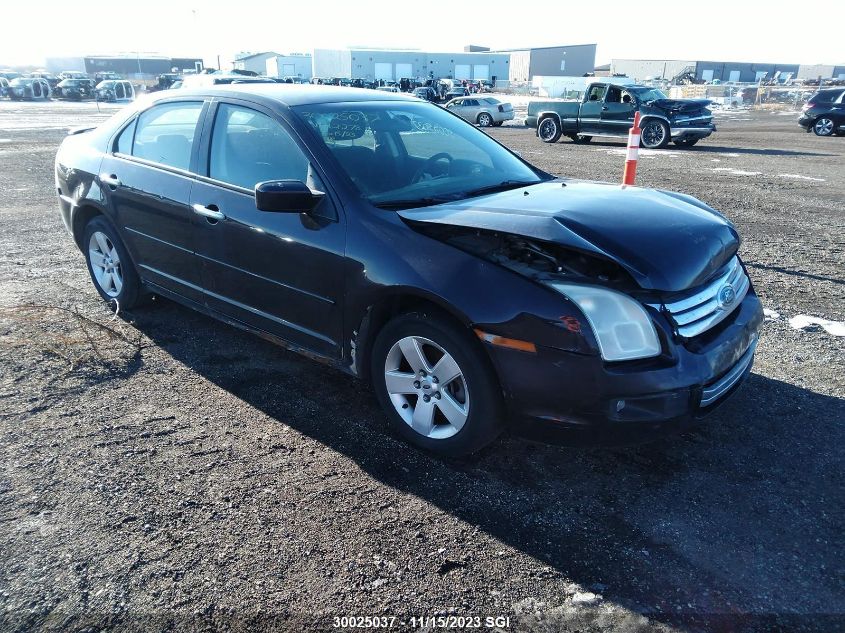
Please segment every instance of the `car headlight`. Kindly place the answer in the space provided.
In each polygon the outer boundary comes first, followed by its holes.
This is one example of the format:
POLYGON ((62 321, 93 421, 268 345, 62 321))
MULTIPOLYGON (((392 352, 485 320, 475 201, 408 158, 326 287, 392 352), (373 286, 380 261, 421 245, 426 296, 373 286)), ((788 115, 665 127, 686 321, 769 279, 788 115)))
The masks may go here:
POLYGON ((653 357, 660 354, 661 349, 654 323, 642 305, 627 295, 606 288, 595 286, 559 283, 552 283, 552 287, 575 303, 586 316, 596 337, 603 360, 618 361, 653 357))

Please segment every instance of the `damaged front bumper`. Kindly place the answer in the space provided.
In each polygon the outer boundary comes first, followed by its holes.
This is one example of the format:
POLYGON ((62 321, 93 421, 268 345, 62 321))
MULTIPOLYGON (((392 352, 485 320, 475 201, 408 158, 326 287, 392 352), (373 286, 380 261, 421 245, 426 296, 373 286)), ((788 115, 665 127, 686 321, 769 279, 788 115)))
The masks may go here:
POLYGON ((587 356, 539 346, 535 354, 487 346, 504 388, 515 432, 546 441, 568 443, 585 439, 598 443, 625 443, 654 439, 650 436, 687 428, 723 403, 750 373, 763 317, 761 303, 752 290, 730 317, 711 331, 684 344, 672 342, 670 327, 660 324, 665 353, 658 358, 618 363, 604 363, 599 356, 587 356))
POLYGON ((706 138, 716 131, 715 125, 708 125, 710 126, 688 127, 670 127, 670 135, 672 140, 693 139, 691 138, 700 139, 706 138))

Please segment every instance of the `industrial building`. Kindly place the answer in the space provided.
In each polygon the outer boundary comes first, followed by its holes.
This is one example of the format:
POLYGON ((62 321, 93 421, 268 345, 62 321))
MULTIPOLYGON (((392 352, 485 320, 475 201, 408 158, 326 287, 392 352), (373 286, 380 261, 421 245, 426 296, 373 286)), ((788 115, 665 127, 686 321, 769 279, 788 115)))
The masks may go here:
POLYGON ((265 60, 265 73, 267 76, 280 78, 287 77, 298 77, 305 81, 309 81, 312 77, 312 54, 292 54, 288 55, 277 55, 265 60))
POLYGON ((268 60, 280 56, 278 52, 267 51, 258 53, 243 53, 235 56, 233 63, 233 69, 238 70, 255 72, 257 74, 266 74, 266 64, 268 60))
POLYGON ((402 78, 450 78, 462 80, 517 81, 529 81, 535 76, 581 76, 594 70, 596 44, 581 45, 499 50, 493 50, 478 46, 469 46, 462 52, 429 52, 417 50, 362 48, 336 49, 314 49, 312 59, 312 74, 316 77, 360 78, 367 80, 398 80, 402 78))
POLYGON ((611 65, 611 74, 628 76, 639 81, 652 80, 678 81, 686 79, 702 82, 718 81, 723 82, 754 83, 765 80, 769 81, 774 79, 783 82, 793 79, 814 79, 820 76, 824 79, 845 79, 845 66, 731 62, 700 60, 657 60, 613 59, 611 65))
POLYGON ((180 58, 143 53, 128 53, 116 55, 97 55, 78 57, 47 57, 46 62, 46 70, 52 73, 59 73, 65 71, 77 71, 84 72, 92 76, 97 73, 108 72, 113 72, 127 78, 146 79, 154 78, 162 74, 173 72, 181 73, 188 72, 199 72, 203 70, 203 60, 199 57, 180 58))

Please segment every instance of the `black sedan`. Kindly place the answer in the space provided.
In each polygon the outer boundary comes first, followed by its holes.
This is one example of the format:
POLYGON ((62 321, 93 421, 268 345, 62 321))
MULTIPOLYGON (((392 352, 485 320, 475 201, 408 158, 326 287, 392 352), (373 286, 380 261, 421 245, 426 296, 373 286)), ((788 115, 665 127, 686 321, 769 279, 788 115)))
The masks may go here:
POLYGON ((95 97, 96 83, 91 79, 65 79, 59 82, 54 92, 54 96, 59 99, 68 100, 78 100, 91 99, 95 97))
POLYGON ((845 89, 841 88, 820 90, 811 97, 804 106, 798 122, 808 133, 811 129, 817 136, 828 136, 845 134, 845 89))
POLYGON ((119 310, 130 310, 149 293, 165 296, 370 381, 393 427, 410 442, 441 454, 468 454, 493 440, 511 419, 516 427, 642 437, 689 424, 721 404, 751 370, 762 315, 761 307, 737 252, 741 241, 730 221, 696 199, 677 193, 557 178, 534 167, 449 111, 407 96, 332 87, 245 84, 168 92, 125 108, 99 127, 66 137, 55 160, 61 217, 85 257, 96 291, 119 310))

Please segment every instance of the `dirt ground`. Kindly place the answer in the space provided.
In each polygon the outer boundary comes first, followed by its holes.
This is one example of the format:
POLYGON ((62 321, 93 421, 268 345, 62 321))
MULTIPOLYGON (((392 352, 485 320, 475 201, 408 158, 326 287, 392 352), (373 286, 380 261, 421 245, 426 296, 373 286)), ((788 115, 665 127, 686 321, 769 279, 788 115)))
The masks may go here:
MULTIPOLYGON (((780 315, 766 320, 753 373, 731 402, 695 432, 628 449, 550 447, 510 435, 470 460, 442 461, 412 449, 390 436, 372 393, 354 379, 161 299, 133 313, 129 323, 111 317, 92 288, 83 259, 61 227, 52 176, 53 159, 65 127, 101 119, 93 105, 0 103, 0 611, 0 631, 139 630, 334 630, 334 616, 384 616, 396 631, 413 629, 417 619, 437 615, 480 616, 462 624, 511 631, 845 631, 845 562, 842 555, 845 422, 845 340, 817 327, 795 330, 788 320, 801 314, 845 321, 845 138, 820 139, 797 128, 794 114, 733 112, 718 116, 719 132, 693 149, 643 152, 638 183, 693 194, 728 215, 746 239, 741 251, 766 308, 780 315)), ((542 145, 525 127, 494 128, 492 135, 542 168, 563 175, 617 182, 625 159, 622 142, 542 145)), ((453 622, 426 622, 416 629, 433 631, 453 622)))

